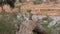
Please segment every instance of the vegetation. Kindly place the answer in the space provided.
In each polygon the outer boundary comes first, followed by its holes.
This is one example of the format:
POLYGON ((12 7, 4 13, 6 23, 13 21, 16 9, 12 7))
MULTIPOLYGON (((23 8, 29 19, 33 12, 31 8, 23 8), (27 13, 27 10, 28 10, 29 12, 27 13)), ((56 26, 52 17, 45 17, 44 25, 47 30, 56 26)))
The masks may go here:
MULTIPOLYGON (((21 21, 21 19, 23 20, 23 17, 20 18, 20 17, 17 19, 17 15, 19 16, 22 15, 19 13, 19 15, 17 13, 9 13, 8 15, 5 11, 4 13, 0 14, 0 34, 15 34, 16 32, 15 22, 18 25, 17 27, 19 27, 20 26, 20 21, 21 21)), ((52 25, 51 27, 47 27, 54 20, 48 16, 44 17, 42 19, 39 19, 37 21, 38 24, 40 24, 39 27, 41 28, 41 31, 42 29, 46 30, 47 34, 60 34, 60 20, 56 22, 56 24, 54 25, 51 24, 52 25), (43 28, 41 28, 42 26, 43 28), (41 26, 41 27, 40 26, 41 26)), ((29 13, 31 10, 28 10, 29 13)), ((37 34, 35 31, 34 34, 37 34)))
POLYGON ((25 0, 19 0, 19 2, 23 3, 27 1, 25 0))
POLYGON ((32 20, 32 15, 31 11, 33 11, 31 9, 27 9, 27 14, 28 12, 27 17, 29 17, 29 20, 32 20))
POLYGON ((55 4, 58 3, 57 0, 50 0, 50 2, 54 2, 55 4))
POLYGON ((16 20, 16 13, 6 14, 8 13, 2 13, 4 14, 0 14, 0 34, 15 34, 16 32, 15 26, 13 22, 14 20, 15 18, 16 20))
MULTIPOLYGON (((10 13, 10 14, 8 14, 4 12, 0 14, 0 34, 15 34, 16 33, 16 30, 19 30, 19 27, 20 27, 20 22, 22 22, 24 20, 24 16, 22 16, 21 14, 17 15, 17 13, 10 13), (19 17, 17 20, 17 16, 19 17), (16 26, 16 24, 18 25, 16 26), (16 28, 16 27, 18 27, 16 28), (21 16, 20 15, 21 15, 21 16), (22 16, 22 17, 21 17, 22 16)), ((54 20, 48 16, 47 17, 44 17, 42 19, 39 19, 37 20, 37 23, 41 24, 39 26, 40 28, 46 30, 47 31, 47 34, 60 34, 60 20, 56 22, 56 24, 51 27, 47 27, 54 20), (42 26, 43 28, 41 28, 42 26), (41 27, 40 27, 41 26, 41 27)), ((4 3, 2 2, 2 0, 1 0, 1 2, 0 2, 0 6, 3 6, 4 4, 9 4, 11 7, 14 8, 14 3, 15 3, 15 1, 11 1, 9 0, 8 1, 6 0, 4 1, 4 3)), ((27 19, 27 18, 29 19, 32 20, 32 14, 31 14, 31 10, 30 9, 27 10, 28 13, 30 13, 25 15, 26 18, 25 19, 27 19)), ((33 2, 33 4, 42 4, 43 1, 42 0, 34 0, 32 1, 33 2)), ((26 0, 19 0, 22 3, 26 2, 26 0)), ((50 0, 52 2, 56 3, 56 0, 50 0)), ((20 12, 20 8, 21 8, 21 6, 17 6, 17 8, 19 8, 19 12, 20 12)), ((35 31, 34 34, 38 34, 35 31)), ((3 8, 3 7, 2 7, 3 8)))
POLYGON ((48 34, 60 34, 60 20, 56 22, 56 24, 49 28, 48 29, 48 34))
POLYGON ((54 22, 52 22, 54 20, 48 16, 47 17, 43 17, 42 19, 40 19, 37 22, 41 24, 39 26, 41 26, 40 28, 41 28, 41 30, 44 28, 46 30, 47 34, 60 34, 60 20, 56 21, 55 25, 54 22), (52 23, 50 27, 48 27, 51 22, 52 23), (54 24, 53 26, 52 24, 54 24), (43 27, 43 28, 42 28, 43 27))
POLYGON ((48 16, 44 17, 42 19, 38 19, 38 21, 36 21, 42 25, 42 26, 47 27, 48 24, 52 21, 54 20, 48 16))
POLYGON ((2 7, 6 4, 10 5, 11 9, 12 8, 16 7, 14 6, 15 2, 15 0, 3 0, 5 1, 1 0, 0 1, 0 7, 4 8, 2 7))
POLYGON ((41 0, 33 0, 33 2, 32 0, 33 4, 42 4, 43 1, 41 0))
POLYGON ((49 0, 52 2, 57 1, 55 0, 49 0))

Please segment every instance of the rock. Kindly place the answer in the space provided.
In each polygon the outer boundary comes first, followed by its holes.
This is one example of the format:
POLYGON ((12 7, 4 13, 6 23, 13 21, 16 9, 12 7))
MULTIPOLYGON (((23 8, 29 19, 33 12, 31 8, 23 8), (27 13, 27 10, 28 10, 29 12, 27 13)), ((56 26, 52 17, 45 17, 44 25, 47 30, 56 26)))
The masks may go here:
POLYGON ((27 20, 27 21, 22 22, 20 26, 20 30, 19 30, 18 34, 34 34, 32 32, 36 26, 36 23, 35 22, 31 20, 27 20))

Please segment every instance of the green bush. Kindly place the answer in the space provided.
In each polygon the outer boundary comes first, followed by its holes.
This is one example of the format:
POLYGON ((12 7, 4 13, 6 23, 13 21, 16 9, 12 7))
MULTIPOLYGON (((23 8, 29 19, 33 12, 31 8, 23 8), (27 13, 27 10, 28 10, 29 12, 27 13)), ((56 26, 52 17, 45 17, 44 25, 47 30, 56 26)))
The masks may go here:
POLYGON ((12 24, 7 22, 3 20, 1 21, 0 22, 0 34, 15 34, 15 30, 14 26, 10 25, 12 24))
POLYGON ((48 29, 48 34, 60 34, 60 20, 56 21, 56 24, 49 28, 48 29))
POLYGON ((19 2, 23 3, 27 1, 25 0, 19 0, 19 2))
POLYGON ((55 0, 49 0, 52 2, 57 1, 55 0))
POLYGON ((13 25, 13 21, 16 17, 16 14, 14 13, 10 13, 12 14, 3 13, 5 14, 0 14, 0 34, 15 34, 16 30, 15 32, 15 26, 13 25))
POLYGON ((54 2, 56 5, 58 3, 57 0, 50 0, 50 2, 54 2))
POLYGON ((38 19, 38 21, 37 22, 41 24, 43 26, 47 27, 48 24, 54 20, 48 16, 45 17, 41 18, 43 19, 38 19))
POLYGON ((33 0, 33 2, 32 0, 33 4, 42 4, 43 1, 41 0, 33 0))
MULTIPOLYGON (((44 28, 46 31, 47 34, 60 34, 60 20, 56 21, 56 23, 52 21, 54 21, 54 19, 50 18, 48 15, 47 17, 43 17, 42 19, 39 19, 37 22, 40 23, 40 27, 42 25, 43 28, 42 29, 44 28), (51 23, 53 23, 51 24, 51 23), (48 27, 48 26, 50 26, 48 27), (54 23, 55 23, 55 24, 54 23), (53 24, 54 24, 54 25, 53 24)), ((40 28, 41 28, 41 27, 40 28)))

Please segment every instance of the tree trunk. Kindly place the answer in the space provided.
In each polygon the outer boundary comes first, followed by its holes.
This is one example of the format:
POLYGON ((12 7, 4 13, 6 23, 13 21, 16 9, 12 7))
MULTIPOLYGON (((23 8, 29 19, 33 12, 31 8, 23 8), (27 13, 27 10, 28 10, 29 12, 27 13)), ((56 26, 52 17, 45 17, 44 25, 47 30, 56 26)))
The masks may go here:
POLYGON ((47 31, 43 29, 45 28, 40 28, 39 24, 38 24, 31 20, 26 20, 28 21, 25 21, 20 24, 20 28, 18 32, 15 34, 33 34, 33 32, 36 32, 38 34, 48 34, 45 32, 47 31))
POLYGON ((32 32, 36 26, 36 23, 34 21, 29 20, 22 22, 20 25, 20 30, 15 34, 33 34, 33 32, 32 32))

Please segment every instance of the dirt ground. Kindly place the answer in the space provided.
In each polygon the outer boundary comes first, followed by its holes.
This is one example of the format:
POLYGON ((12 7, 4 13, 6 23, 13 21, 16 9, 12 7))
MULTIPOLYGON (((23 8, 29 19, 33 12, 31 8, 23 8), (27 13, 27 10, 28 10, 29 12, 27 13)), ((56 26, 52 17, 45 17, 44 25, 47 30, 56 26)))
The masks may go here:
MULTIPOLYGON (((26 9, 31 9, 33 11, 30 13, 34 14, 41 15, 59 15, 60 13, 60 4, 55 4, 49 3, 51 4, 46 4, 42 3, 44 4, 34 5, 34 4, 30 2, 31 3, 24 3, 22 4, 18 3, 15 5, 21 5, 21 10, 20 11, 23 13, 28 13, 26 11, 28 10, 26 9)), ((10 8, 10 6, 8 5, 4 5, 3 8, 6 12, 10 13, 15 12, 19 12, 19 9, 17 8, 13 8, 15 9, 10 8)), ((0 14, 2 12, 2 8, 0 6, 0 14)))

